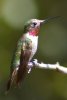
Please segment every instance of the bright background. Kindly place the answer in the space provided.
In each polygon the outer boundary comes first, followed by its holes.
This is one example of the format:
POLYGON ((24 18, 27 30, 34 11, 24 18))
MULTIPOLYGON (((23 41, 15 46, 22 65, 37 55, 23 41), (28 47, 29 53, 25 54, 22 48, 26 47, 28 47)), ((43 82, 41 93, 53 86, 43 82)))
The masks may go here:
POLYGON ((6 84, 9 77, 11 60, 12 58, 13 52, 16 46, 16 43, 19 38, 23 32, 24 23, 31 18, 35 18, 44 19, 51 16, 62 16, 58 19, 56 19, 51 22, 46 24, 41 27, 39 41, 38 51, 35 57, 36 58, 40 61, 42 61, 46 63, 56 63, 58 60, 62 66, 67 66, 67 0, 0 0, 0 100, 67 100, 67 75, 65 75, 60 72, 48 70, 39 69, 35 69, 28 75, 24 81, 24 82, 20 89, 19 88, 15 88, 11 89, 9 93, 6 96, 5 94, 6 84))

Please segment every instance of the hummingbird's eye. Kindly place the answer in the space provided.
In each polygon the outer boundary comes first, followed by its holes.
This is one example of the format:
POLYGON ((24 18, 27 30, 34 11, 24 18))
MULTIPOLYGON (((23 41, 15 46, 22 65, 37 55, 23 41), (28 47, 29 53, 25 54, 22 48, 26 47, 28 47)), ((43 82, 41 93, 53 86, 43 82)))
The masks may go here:
POLYGON ((32 29, 33 28, 35 27, 37 23, 33 22, 31 25, 32 29))
POLYGON ((38 23, 34 22, 34 24, 33 22, 34 26, 38 23))

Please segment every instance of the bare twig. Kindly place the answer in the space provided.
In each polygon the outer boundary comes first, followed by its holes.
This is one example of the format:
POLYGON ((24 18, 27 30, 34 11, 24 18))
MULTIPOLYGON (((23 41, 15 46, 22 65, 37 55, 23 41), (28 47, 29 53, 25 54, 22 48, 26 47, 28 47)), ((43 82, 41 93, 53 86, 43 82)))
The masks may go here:
POLYGON ((28 73, 30 73, 30 72, 32 68, 32 67, 44 69, 50 69, 57 70, 64 73, 65 74, 67 74, 67 68, 63 66, 60 65, 58 61, 56 64, 48 64, 42 63, 38 63, 38 60, 36 59, 35 58, 33 62, 29 62, 28 65, 28 70, 29 68, 28 73))

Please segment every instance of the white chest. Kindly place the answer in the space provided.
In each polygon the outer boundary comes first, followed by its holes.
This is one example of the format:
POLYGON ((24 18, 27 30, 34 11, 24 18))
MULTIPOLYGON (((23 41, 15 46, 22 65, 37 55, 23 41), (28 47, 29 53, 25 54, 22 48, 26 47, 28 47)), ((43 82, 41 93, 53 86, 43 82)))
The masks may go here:
POLYGON ((27 34, 26 33, 26 37, 30 39, 31 39, 32 43, 32 51, 30 59, 32 59, 32 58, 36 52, 37 51, 38 41, 38 36, 34 36, 27 34))

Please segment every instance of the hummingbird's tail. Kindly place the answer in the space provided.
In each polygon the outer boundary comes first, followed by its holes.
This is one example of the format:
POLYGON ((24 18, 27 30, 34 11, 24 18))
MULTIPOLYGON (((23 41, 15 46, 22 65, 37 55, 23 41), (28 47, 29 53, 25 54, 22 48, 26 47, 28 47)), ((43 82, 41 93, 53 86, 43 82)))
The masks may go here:
POLYGON ((6 91, 7 94, 8 92, 13 85, 18 86, 20 86, 21 81, 23 80, 26 72, 26 68, 24 66, 22 71, 22 68, 17 69, 19 68, 15 68, 9 80, 8 81, 6 91), (21 69, 21 70, 20 71, 20 69, 21 69))
POLYGON ((11 79, 9 79, 7 85, 6 93, 7 92, 8 92, 11 86, 11 79))
POLYGON ((17 67, 13 72, 9 80, 8 79, 7 87, 6 91, 8 92, 12 85, 15 84, 16 84, 17 76, 17 71, 18 73, 17 67))

